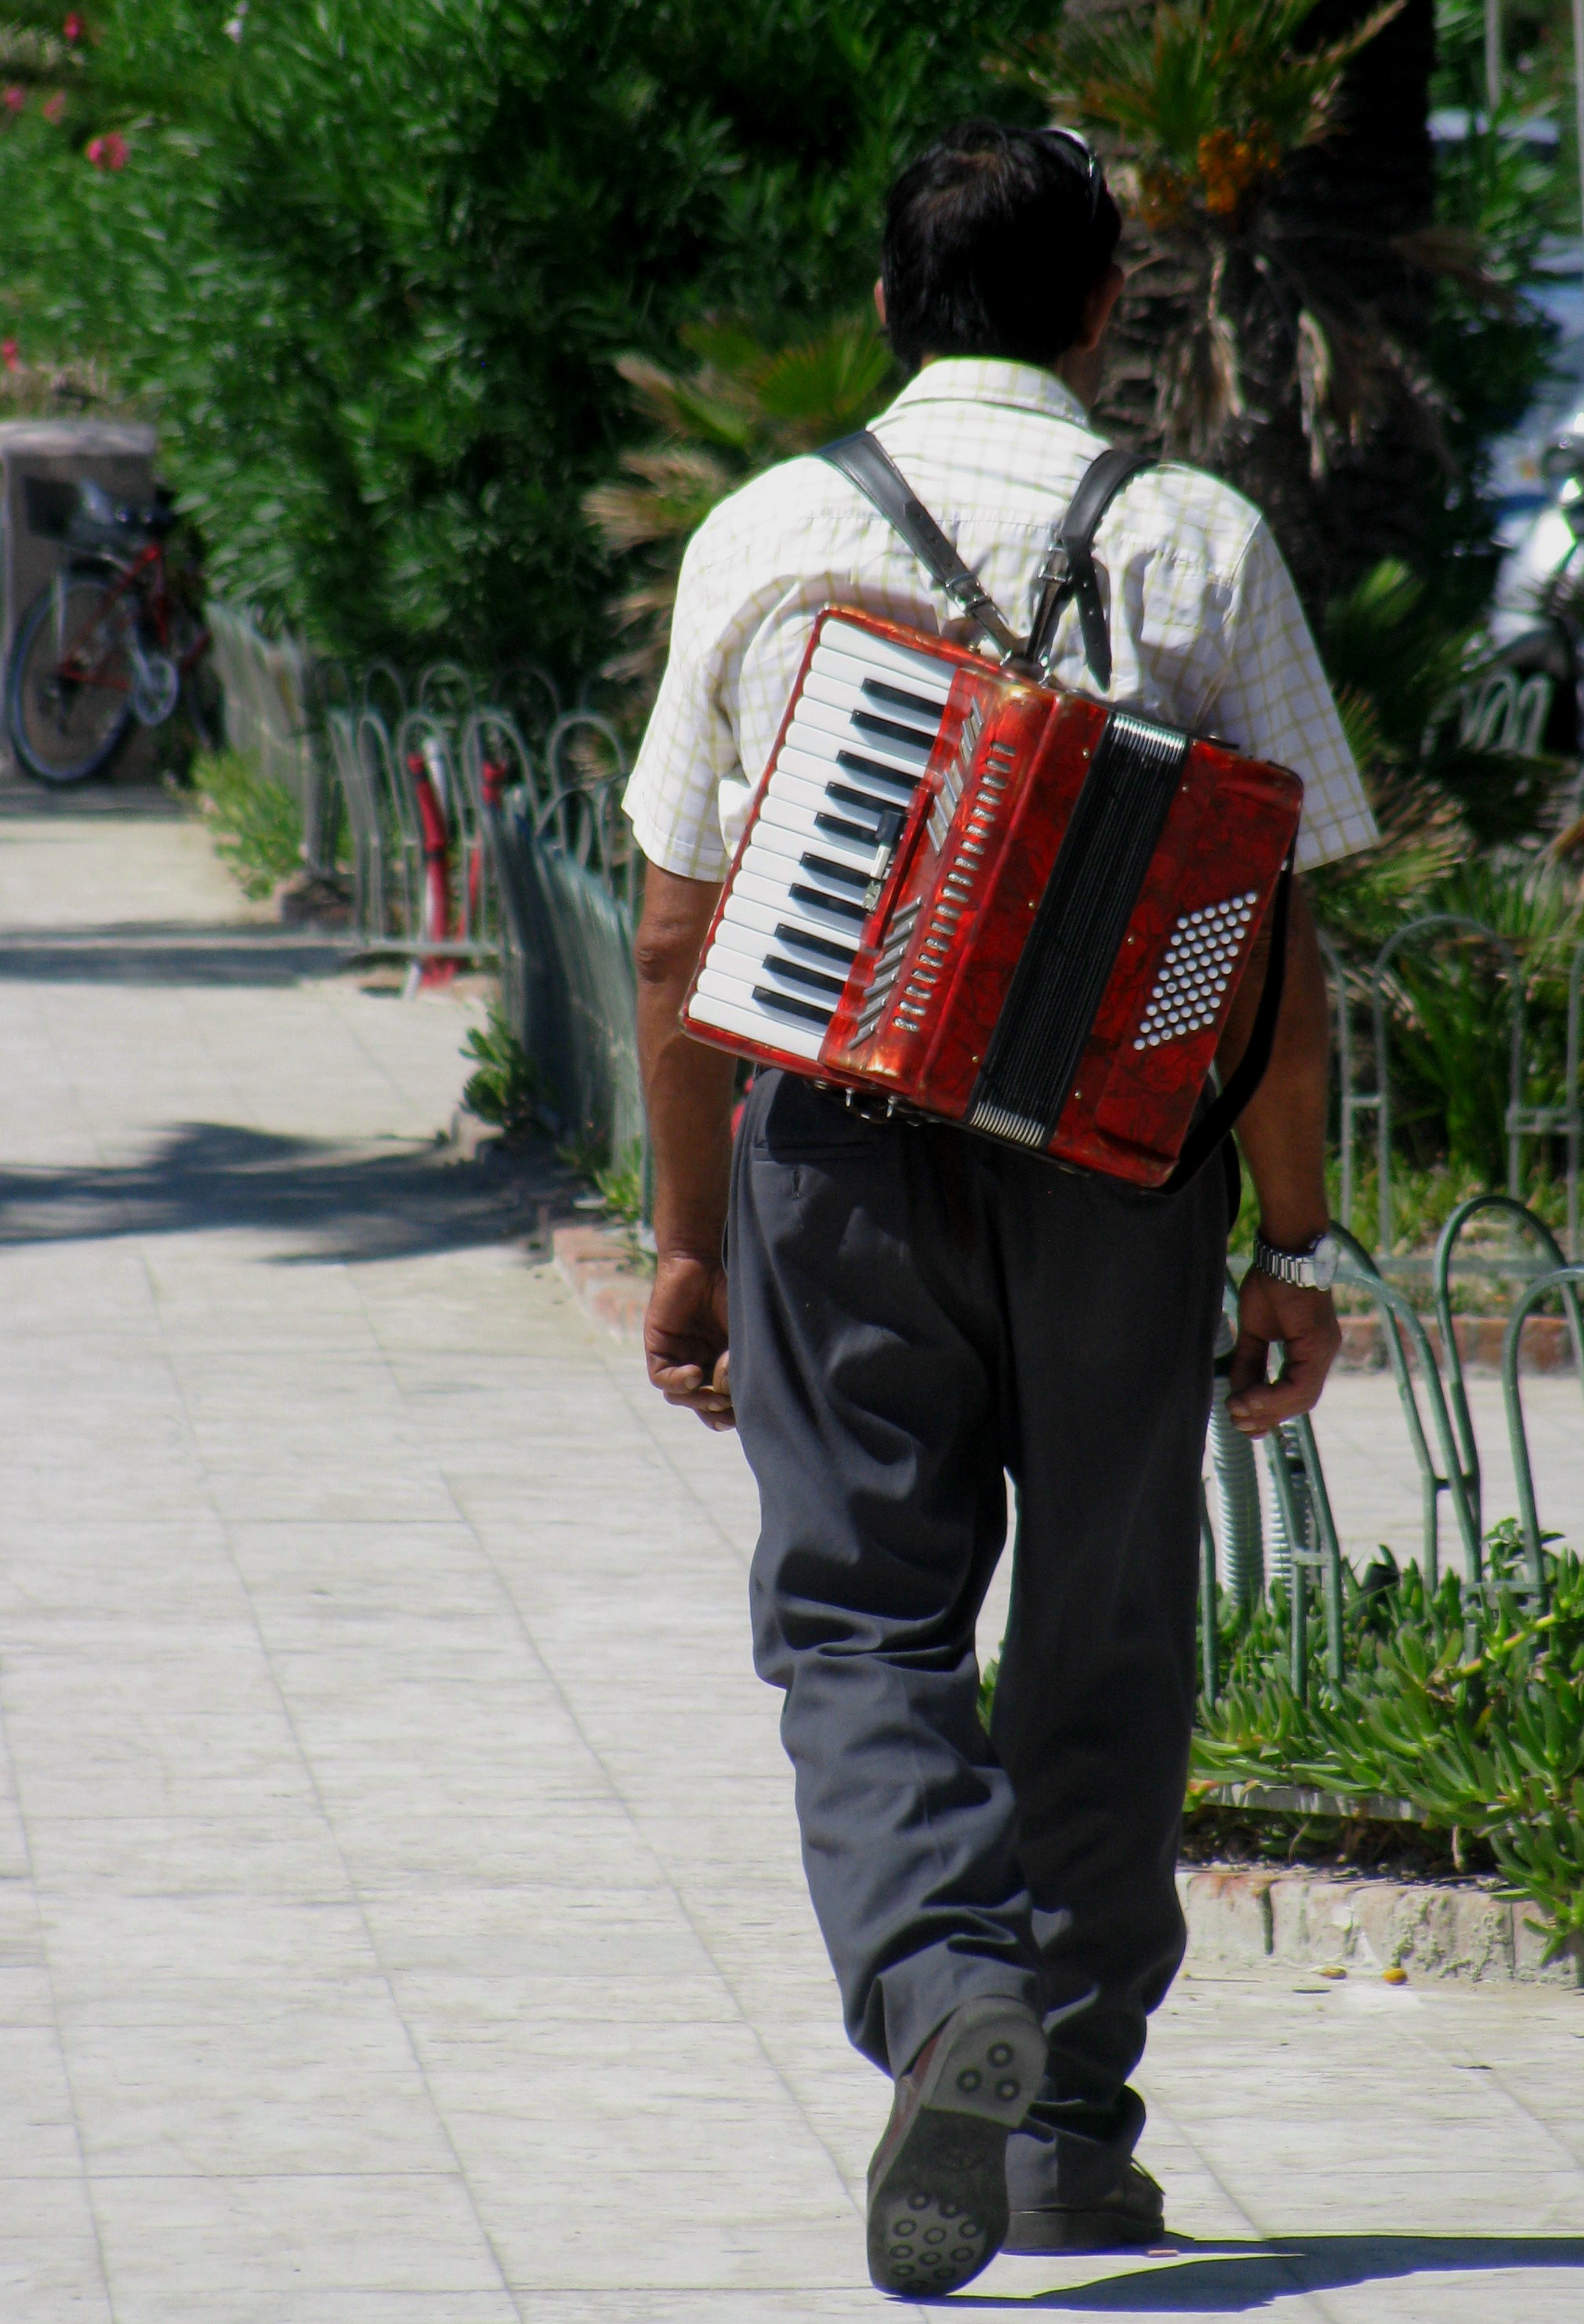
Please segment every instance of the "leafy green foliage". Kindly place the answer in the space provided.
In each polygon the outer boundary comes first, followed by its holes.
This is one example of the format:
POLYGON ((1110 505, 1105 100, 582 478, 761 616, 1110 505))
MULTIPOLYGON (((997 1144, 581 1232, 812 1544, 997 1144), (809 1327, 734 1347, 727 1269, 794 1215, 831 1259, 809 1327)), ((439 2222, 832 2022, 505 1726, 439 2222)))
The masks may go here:
POLYGON ((53 126, 66 115, 66 92, 79 93, 87 86, 92 49, 88 23, 81 11, 63 9, 55 0, 11 0, 0 15, 0 84, 5 88, 0 119, 13 129, 35 99, 53 126))
POLYGON ((479 1120, 510 1132, 531 1126, 541 1095, 537 1069, 496 1001, 489 1010, 486 1026, 469 1028, 462 1053, 476 1062, 462 1092, 462 1107, 479 1120))
POLYGON ((1457 619, 1430 584, 1398 559, 1382 561, 1328 608, 1322 632, 1325 661, 1348 724, 1350 742, 1388 816, 1422 833, 1438 807, 1452 808, 1477 845, 1487 847, 1530 837, 1542 826, 1552 791, 1570 770, 1553 760, 1481 746, 1465 736, 1460 712, 1468 692, 1495 668, 1482 652, 1478 622, 1457 619))
MULTIPOLYGON (((1353 967, 1352 999, 1359 1054, 1366 1056, 1373 1038, 1364 969, 1391 936, 1422 916, 1448 912, 1482 922, 1509 940, 1517 957, 1526 1010, 1523 1102, 1554 1106, 1563 1095, 1567 962, 1584 928, 1576 884, 1535 852, 1561 781, 1570 770, 1550 758, 1483 746, 1465 731, 1491 666, 1481 656, 1477 625, 1450 617, 1443 596, 1398 560, 1386 560, 1329 606, 1323 630, 1323 652, 1350 740, 1371 791, 1385 835, 1380 848, 1311 875, 1319 916, 1353 967)), ((1398 1141, 1420 1170, 1443 1158, 1454 1180, 1474 1172, 1487 1185, 1505 1180, 1510 982, 1502 955, 1487 940, 1459 931, 1438 933, 1399 952, 1386 987, 1398 1141)))
POLYGON ((486 670, 527 658, 580 671, 601 659, 607 561, 580 503, 612 467, 633 427, 616 358, 633 348, 669 364, 678 326, 713 311, 739 313, 778 343, 835 309, 856 308, 872 279, 884 188, 934 127, 986 102, 983 57, 1048 17, 1042 0, 767 0, 749 10, 709 0, 271 0, 227 38, 224 0, 113 0, 94 65, 106 88, 142 91, 125 168, 97 171, 31 115, 0 143, 0 198, 8 224, 5 324, 31 353, 95 354, 161 418, 170 473, 209 538, 213 581, 336 653, 417 662, 442 651, 486 670))
POLYGON ((1323 136, 1330 124, 1345 65, 1401 7, 1403 0, 1389 0, 1335 42, 1305 42, 1303 34, 1318 0, 1179 0, 1179 4, 1116 14, 1076 14, 1033 49, 1046 87, 1129 140, 1139 158, 1149 222, 1179 224, 1190 208, 1210 222, 1239 221, 1260 182, 1274 176, 1286 154, 1323 136))
MULTIPOLYGON (((1453 930, 1424 948, 1403 949, 1389 973, 1394 1020, 1394 1075, 1404 1093, 1406 1131, 1415 1105, 1430 1120, 1430 1137, 1444 1145, 1452 1163, 1475 1167, 1488 1185, 1501 1184, 1505 1171, 1505 1120, 1508 1100, 1510 980, 1501 956, 1487 941, 1453 930)), ((1552 865, 1502 865, 1476 858, 1434 890, 1434 909, 1464 913, 1508 938, 1517 956, 1526 1005, 1522 1095, 1529 1104, 1559 1103, 1564 1083, 1565 976, 1572 948, 1584 933, 1576 886, 1552 865)))
POLYGON ((1570 1550, 1548 1554, 1548 1600, 1542 1611, 1521 1594, 1522 1556, 1517 1527, 1509 1519, 1487 1541, 1490 1592, 1468 1596, 1455 1573, 1431 1592, 1417 1567, 1398 1572, 1388 1558, 1347 1589, 1348 1675, 1339 1688, 1326 1680, 1321 1625, 1312 1626, 1309 1701, 1300 1703, 1291 1686, 1285 1598, 1280 1587, 1252 1610, 1224 1601, 1222 1649, 1227 1677, 1214 1706, 1202 1706, 1192 1765, 1196 1780, 1311 1787, 1350 1802, 1382 1796, 1407 1803, 1428 1827, 1484 1837, 1515 1890, 1543 1912, 1550 1951, 1584 1953, 1584 1564, 1570 1550))
POLYGON ((740 323, 685 326, 680 336, 699 361, 693 373, 680 376, 639 355, 625 355, 617 364, 637 407, 662 428, 657 442, 621 456, 627 480, 597 485, 585 497, 585 511, 613 554, 639 553, 637 577, 612 607, 617 627, 634 641, 607 666, 607 675, 637 682, 636 709, 647 709, 666 651, 678 571, 688 540, 710 510, 751 475, 863 426, 883 401, 894 374, 892 359, 869 315, 860 314, 773 350, 740 323))
POLYGON ((282 881, 302 869, 303 823, 301 807, 292 793, 263 773, 254 760, 243 752, 227 751, 215 753, 199 752, 190 762, 190 776, 200 816, 214 835, 217 851, 250 899, 262 900, 282 881))
POLYGON ((603 1199, 607 1214, 630 1227, 637 1227, 644 1214, 644 1158, 642 1140, 635 1140, 607 1166, 597 1167, 593 1174, 596 1188, 603 1199))
POLYGON ((978 1715, 985 1732, 989 1733, 996 1691, 999 1674, 1000 1657, 996 1655, 990 1658, 981 1671, 977 1700, 978 1715))
MULTIPOLYGON (((1213 1706, 1201 1702, 1191 1760, 1190 1805, 1203 1786, 1230 1784, 1320 1791, 1366 1819, 1372 1801, 1404 1803, 1426 1831, 1450 1834, 1455 1857, 1468 1838, 1485 1842, 1515 1893, 1542 1911, 1549 1957, 1571 1952, 1584 1968, 1584 1564, 1571 1550, 1546 1552, 1548 1594, 1543 1610, 1524 1594, 1520 1529, 1508 1518, 1487 1537, 1487 1592, 1468 1594, 1456 1573, 1431 1591, 1417 1566, 1399 1570, 1386 1551, 1360 1581, 1344 1567, 1347 1677, 1339 1688, 1328 1680, 1323 1623, 1310 1623, 1307 1700, 1300 1702, 1292 1686, 1288 1603, 1283 1584, 1249 1607, 1226 1592, 1218 1606, 1222 1685, 1213 1706)), ((988 1732, 999 1658, 982 1672, 978 1713, 988 1732)), ((1293 1819, 1279 1817, 1275 1824, 1292 1845, 1293 1819)))

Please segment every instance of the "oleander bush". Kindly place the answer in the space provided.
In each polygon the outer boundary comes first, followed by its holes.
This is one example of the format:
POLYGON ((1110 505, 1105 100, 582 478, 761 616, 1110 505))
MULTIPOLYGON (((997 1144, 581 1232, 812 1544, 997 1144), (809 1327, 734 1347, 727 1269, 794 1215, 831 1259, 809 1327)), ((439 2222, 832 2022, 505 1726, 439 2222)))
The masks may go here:
POLYGON ((674 364, 680 326, 727 312, 781 342, 862 302, 874 272, 876 219, 886 183, 936 124, 987 104, 1035 119, 1036 101, 992 84, 984 60, 1050 16, 1043 0, 85 0, 82 68, 56 122, 31 93, 14 120, 0 108, 0 206, 7 224, 0 329, 27 361, 92 354, 159 420, 171 478, 208 533, 214 583, 337 654, 416 662, 448 654, 486 669, 530 658, 569 672, 593 669, 606 654, 609 563, 581 502, 642 432, 616 360, 630 351, 674 364))

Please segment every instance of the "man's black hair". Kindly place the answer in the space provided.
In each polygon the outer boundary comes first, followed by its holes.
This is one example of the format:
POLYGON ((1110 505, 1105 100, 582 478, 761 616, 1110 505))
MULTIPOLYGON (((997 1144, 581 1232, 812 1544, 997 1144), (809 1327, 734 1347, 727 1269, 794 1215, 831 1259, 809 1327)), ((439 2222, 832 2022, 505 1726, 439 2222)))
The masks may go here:
POLYGON ((899 359, 911 368, 929 355, 1000 357, 1050 366, 1079 337, 1086 300, 1112 263, 1122 220, 1098 166, 1079 139, 1061 131, 1025 130, 973 118, 949 131, 901 174, 888 200, 882 266, 889 338, 899 359))

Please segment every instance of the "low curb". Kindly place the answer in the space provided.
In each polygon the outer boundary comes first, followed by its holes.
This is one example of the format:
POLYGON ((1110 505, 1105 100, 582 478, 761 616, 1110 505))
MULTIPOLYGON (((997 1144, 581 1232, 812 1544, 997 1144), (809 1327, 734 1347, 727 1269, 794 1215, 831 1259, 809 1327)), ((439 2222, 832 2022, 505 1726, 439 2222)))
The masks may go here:
POLYGON ((1389 1970, 1406 1970, 1409 1981, 1451 1980, 1487 1986, 1542 1985, 1573 1987, 1584 1981, 1572 1960, 1542 1963, 1544 1941, 1533 1927, 1533 1907, 1501 1898, 1496 1879, 1441 1885, 1234 1867, 1179 1868, 1176 1885, 1189 1930, 1188 1960, 1237 1966, 1274 1965, 1378 1976, 1389 1970))
POLYGON ((635 1247, 629 1229, 603 1223, 556 1227, 551 1237, 554 1267, 591 1320, 609 1335, 630 1342, 640 1338, 653 1273, 635 1247))

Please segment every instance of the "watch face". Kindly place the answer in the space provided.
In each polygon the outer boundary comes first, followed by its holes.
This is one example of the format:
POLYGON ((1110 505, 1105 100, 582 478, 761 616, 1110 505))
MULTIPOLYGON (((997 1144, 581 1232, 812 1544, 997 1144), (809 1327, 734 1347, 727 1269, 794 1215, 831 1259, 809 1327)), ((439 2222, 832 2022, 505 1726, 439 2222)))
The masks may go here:
POLYGON ((1341 1252, 1337 1240, 1329 1232, 1321 1236, 1310 1256, 1310 1264, 1315 1286, 1323 1290, 1331 1288, 1337 1276, 1341 1252))

